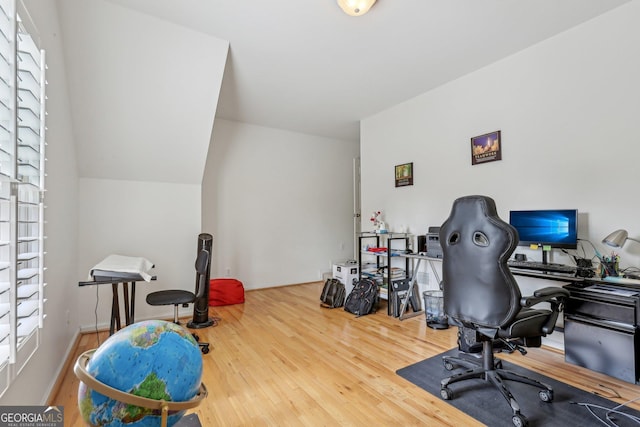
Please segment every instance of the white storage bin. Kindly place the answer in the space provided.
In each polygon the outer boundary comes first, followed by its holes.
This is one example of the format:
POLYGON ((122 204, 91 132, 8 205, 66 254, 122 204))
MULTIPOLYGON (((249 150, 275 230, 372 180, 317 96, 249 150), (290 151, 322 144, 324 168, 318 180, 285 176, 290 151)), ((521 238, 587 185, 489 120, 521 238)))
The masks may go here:
POLYGON ((343 263, 339 264, 333 264, 333 278, 338 279, 341 283, 345 285, 345 295, 349 295, 349 294, 353 288, 353 283, 359 279, 359 268, 357 264, 351 263, 343 263))

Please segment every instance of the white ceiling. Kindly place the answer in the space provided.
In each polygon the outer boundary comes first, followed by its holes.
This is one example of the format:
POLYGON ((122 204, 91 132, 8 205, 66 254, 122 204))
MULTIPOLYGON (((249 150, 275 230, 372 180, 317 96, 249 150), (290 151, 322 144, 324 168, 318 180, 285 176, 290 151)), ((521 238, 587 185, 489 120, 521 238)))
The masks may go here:
POLYGON ((216 115, 222 118, 340 139, 355 140, 359 139, 359 120, 483 67, 575 26, 630 0, 378 0, 368 14, 360 17, 350 17, 343 13, 334 0, 107 0, 114 3, 229 41, 229 51, 216 115))

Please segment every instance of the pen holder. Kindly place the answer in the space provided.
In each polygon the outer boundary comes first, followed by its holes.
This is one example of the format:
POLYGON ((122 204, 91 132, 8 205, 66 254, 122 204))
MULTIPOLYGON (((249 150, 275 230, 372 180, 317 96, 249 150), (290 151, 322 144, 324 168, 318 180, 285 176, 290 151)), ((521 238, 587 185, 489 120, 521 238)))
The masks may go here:
POLYGON ((609 277, 607 276, 616 277, 618 276, 618 263, 614 261, 605 261, 601 260, 600 265, 600 274, 602 278, 609 277))

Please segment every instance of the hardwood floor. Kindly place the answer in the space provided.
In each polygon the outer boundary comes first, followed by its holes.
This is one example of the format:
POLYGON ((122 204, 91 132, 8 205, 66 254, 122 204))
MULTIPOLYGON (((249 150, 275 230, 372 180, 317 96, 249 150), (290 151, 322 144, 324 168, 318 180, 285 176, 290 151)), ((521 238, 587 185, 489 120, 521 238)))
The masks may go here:
MULTIPOLYGON (((204 365, 203 381, 210 392, 201 405, 189 412, 197 412, 203 426, 388 426, 392 425, 475 426, 480 424, 444 401, 413 385, 395 374, 396 370, 447 350, 456 346, 456 329, 434 330, 427 328, 424 315, 402 321, 388 316, 384 304, 376 314, 357 318, 341 309, 323 309, 318 305, 322 282, 250 291, 244 304, 210 308, 210 315, 221 318, 218 326, 197 330, 202 340, 212 342, 211 353, 203 355, 204 365)), ((622 398, 612 400, 622 403, 640 397, 640 387, 566 363, 561 353, 546 348, 534 349, 524 356, 517 353, 500 357, 586 390, 609 394, 607 387, 618 392, 622 398)), ((48 403, 65 407, 65 426, 83 426, 77 407, 78 381, 73 373, 73 362, 80 353, 97 346, 97 335, 93 333, 82 336, 56 395, 48 403)), ((100 342, 106 340, 107 332, 99 334, 100 342)))

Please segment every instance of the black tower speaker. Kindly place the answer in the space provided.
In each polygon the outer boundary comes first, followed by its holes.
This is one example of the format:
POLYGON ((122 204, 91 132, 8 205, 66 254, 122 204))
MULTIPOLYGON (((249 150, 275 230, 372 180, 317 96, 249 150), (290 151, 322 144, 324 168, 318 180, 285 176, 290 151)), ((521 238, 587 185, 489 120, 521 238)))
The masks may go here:
POLYGON ((204 249, 209 252, 210 257, 206 272, 205 281, 205 290, 202 296, 196 299, 194 303, 194 312, 192 321, 188 322, 187 327, 196 329, 208 327, 213 325, 214 321, 208 317, 208 307, 210 278, 210 270, 212 255, 213 238, 211 234, 205 233, 201 233, 198 237, 197 253, 204 249))

